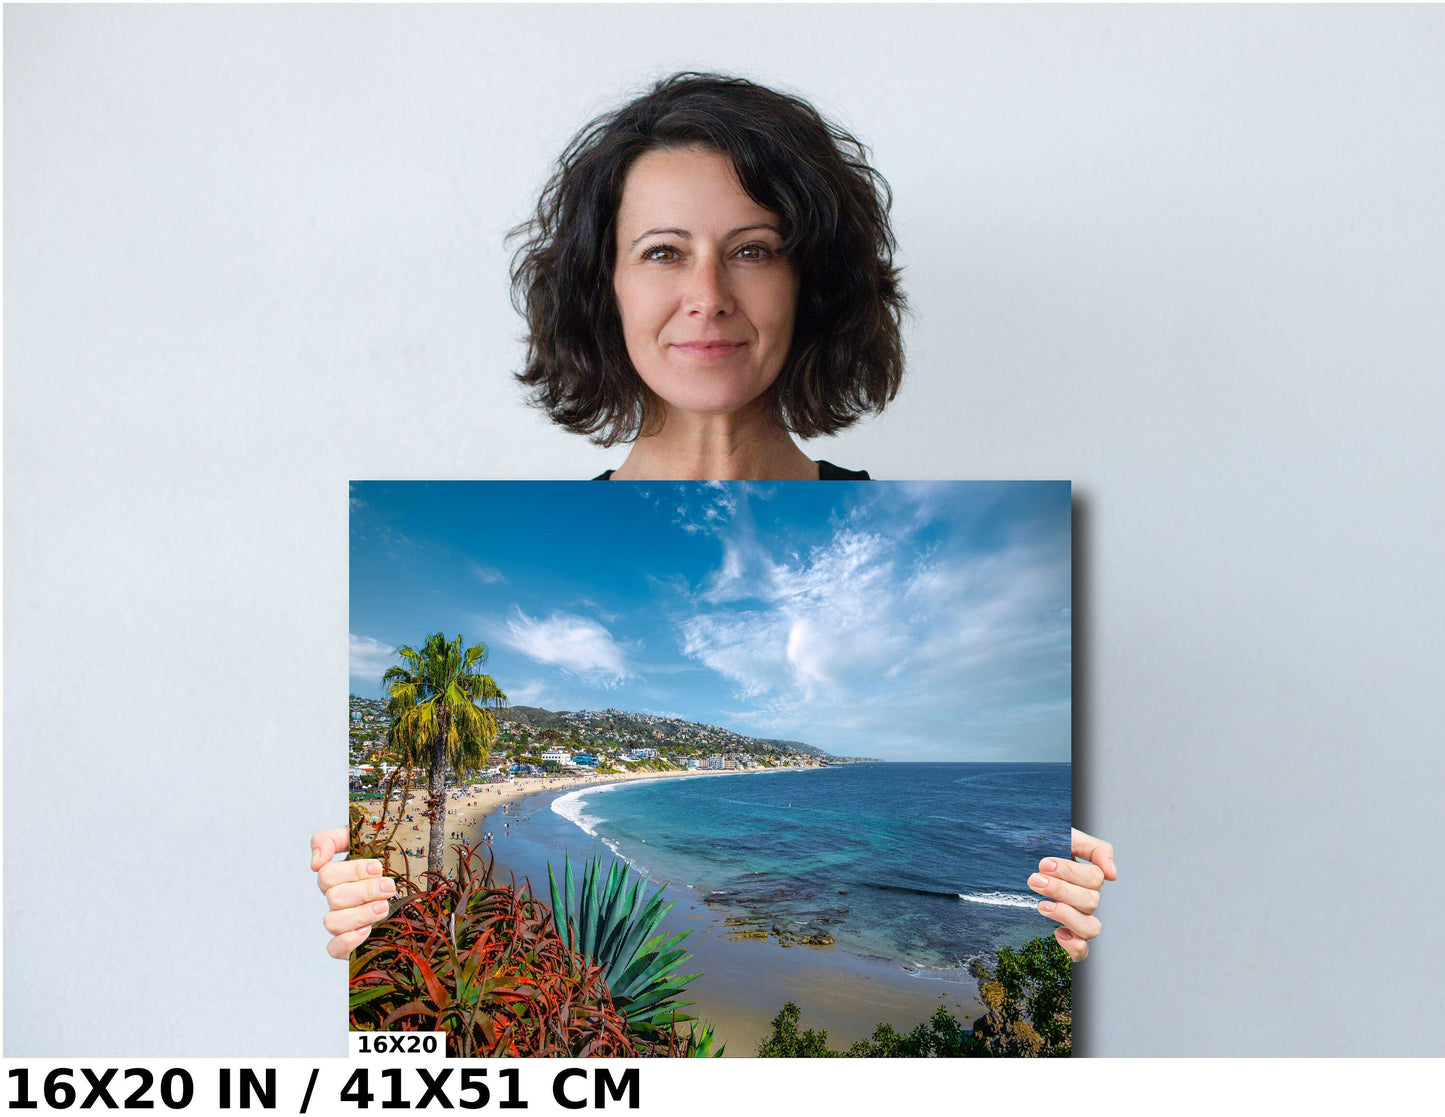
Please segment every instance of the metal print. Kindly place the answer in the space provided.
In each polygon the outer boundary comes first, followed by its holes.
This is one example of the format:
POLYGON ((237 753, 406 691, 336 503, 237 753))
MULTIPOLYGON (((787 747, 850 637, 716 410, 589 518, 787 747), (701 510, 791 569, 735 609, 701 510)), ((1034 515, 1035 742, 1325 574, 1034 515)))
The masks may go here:
POLYGON ((352 856, 382 859, 399 892, 351 961, 353 1029, 444 1031, 449 1055, 1064 1055, 1071 1049, 1070 965, 1028 884, 1041 859, 1070 848, 1071 677, 1070 485, 1066 482, 354 482, 351 487, 350 760, 352 856))

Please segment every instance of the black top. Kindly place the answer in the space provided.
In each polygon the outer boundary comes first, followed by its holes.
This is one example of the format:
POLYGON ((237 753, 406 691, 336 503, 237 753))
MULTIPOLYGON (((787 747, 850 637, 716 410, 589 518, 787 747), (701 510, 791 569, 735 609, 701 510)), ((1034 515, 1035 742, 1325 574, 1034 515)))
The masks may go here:
MULTIPOLYGON (((858 481, 871 479, 867 471, 856 471, 844 469, 824 460, 820 460, 816 463, 819 468, 819 480, 826 481, 858 481)), ((613 470, 607 470, 592 480, 611 480, 613 470)))

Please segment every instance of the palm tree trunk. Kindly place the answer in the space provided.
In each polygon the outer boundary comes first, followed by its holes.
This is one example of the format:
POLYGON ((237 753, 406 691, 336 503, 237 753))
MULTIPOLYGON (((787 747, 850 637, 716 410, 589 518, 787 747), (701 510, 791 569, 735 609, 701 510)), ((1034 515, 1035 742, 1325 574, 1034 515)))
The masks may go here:
POLYGON ((427 868, 429 872, 441 873, 443 869, 443 856, 445 836, 445 733, 439 733, 433 742, 428 781, 428 800, 429 836, 427 868))

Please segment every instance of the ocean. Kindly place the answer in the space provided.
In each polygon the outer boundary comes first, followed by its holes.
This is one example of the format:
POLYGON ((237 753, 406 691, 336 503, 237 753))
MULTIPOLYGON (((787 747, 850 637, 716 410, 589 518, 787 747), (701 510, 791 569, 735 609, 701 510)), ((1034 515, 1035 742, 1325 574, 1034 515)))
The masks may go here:
POLYGON ((712 775, 584 788, 555 798, 550 809, 573 837, 554 831, 574 853, 601 843, 671 893, 701 901, 718 919, 753 920, 759 927, 834 938, 838 948, 943 977, 964 972, 970 959, 1050 933, 1055 923, 1040 915, 1026 881, 1044 855, 1067 855, 1070 840, 1071 770, 1067 763, 876 763, 760 774, 712 775))

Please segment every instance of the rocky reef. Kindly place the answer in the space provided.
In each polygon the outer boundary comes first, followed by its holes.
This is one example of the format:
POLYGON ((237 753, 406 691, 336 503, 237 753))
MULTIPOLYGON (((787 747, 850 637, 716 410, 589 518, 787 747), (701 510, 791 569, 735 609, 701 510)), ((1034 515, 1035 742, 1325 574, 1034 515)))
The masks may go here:
POLYGON ((752 939, 764 940, 775 937, 780 945, 785 948, 800 945, 823 947, 834 945, 835 939, 825 932, 809 929, 806 921, 789 920, 761 915, 726 917, 724 924, 729 931, 729 940, 752 939))

